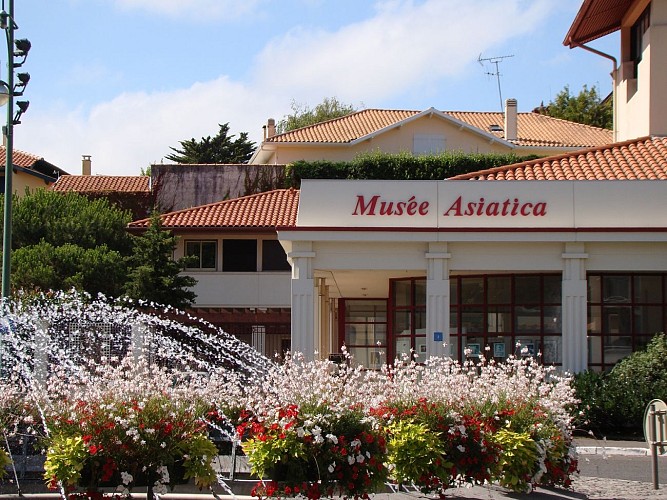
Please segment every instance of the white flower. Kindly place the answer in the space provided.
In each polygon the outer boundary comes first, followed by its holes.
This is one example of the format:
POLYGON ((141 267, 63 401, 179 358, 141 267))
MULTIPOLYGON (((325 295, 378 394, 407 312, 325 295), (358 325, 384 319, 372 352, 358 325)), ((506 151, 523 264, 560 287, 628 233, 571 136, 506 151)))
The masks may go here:
POLYGON ((458 445, 457 448, 461 453, 464 453, 465 451, 465 447, 462 445, 458 445))
POLYGON ((326 435, 326 438, 330 440, 333 444, 338 444, 338 438, 334 435, 330 433, 326 435))
POLYGON ((303 427, 298 427, 296 431, 298 437, 301 438, 305 435, 305 431, 304 431, 303 427))
POLYGON ((358 454, 360 455, 357 455, 356 460, 357 463, 363 463, 365 459, 365 458, 362 454, 358 454))
POLYGON ((355 462, 355 457, 351 455, 348 455, 347 460, 349 464, 349 465, 353 465, 355 462))
POLYGON ((333 473, 335 469, 335 462, 334 462, 328 466, 328 469, 329 473, 333 473))
POLYGON ((361 446, 361 441, 358 439, 354 439, 356 440, 351 441, 350 446, 351 449, 355 449, 361 446))
POLYGON ((126 472, 121 472, 121 480, 124 485, 127 485, 133 481, 133 476, 130 474, 126 472))

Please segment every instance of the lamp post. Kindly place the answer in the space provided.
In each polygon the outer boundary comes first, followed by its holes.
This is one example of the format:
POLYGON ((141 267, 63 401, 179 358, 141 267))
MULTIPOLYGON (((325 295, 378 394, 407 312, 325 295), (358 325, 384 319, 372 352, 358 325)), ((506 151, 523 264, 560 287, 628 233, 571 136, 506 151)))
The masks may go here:
POLYGON ((8 298, 10 294, 12 213, 12 200, 13 190, 12 186, 13 168, 13 125, 20 123, 20 116, 28 109, 29 101, 17 101, 18 110, 14 114, 14 97, 21 96, 30 78, 29 73, 20 73, 16 76, 19 81, 15 83, 14 70, 24 64, 31 46, 30 42, 26 39, 15 40, 14 32, 18 27, 14 20, 14 0, 8 0, 8 11, 5 11, 5 0, 2 0, 2 10, 0 14, 0 26, 5 32, 7 40, 7 82, 0 81, 0 104, 7 104, 7 117, 6 124, 3 128, 6 152, 3 224, 2 281, 2 299, 8 298))

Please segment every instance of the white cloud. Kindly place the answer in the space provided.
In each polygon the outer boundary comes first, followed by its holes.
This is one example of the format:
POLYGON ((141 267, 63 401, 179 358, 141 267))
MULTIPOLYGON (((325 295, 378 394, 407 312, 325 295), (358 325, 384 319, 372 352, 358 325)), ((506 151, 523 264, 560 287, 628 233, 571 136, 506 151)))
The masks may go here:
POLYGON ((285 88, 318 88, 321 95, 337 95, 347 99, 351 96, 373 96, 380 99, 402 92, 409 88, 459 74, 482 53, 514 37, 524 35, 545 19, 553 5, 546 1, 525 2, 518 0, 430 0, 417 5, 413 2, 393 0, 378 4, 376 16, 367 20, 347 26, 335 32, 298 29, 270 42, 257 59, 256 75, 271 75, 275 85, 285 88))
POLYGON ((124 9, 138 9, 156 13, 167 16, 202 20, 222 19, 231 20, 253 13, 262 0, 113 0, 115 4, 124 9))
MULTIPOLYGON (((269 116, 279 120, 288 112, 291 99, 314 106, 324 97, 335 96, 346 102, 380 103, 384 99, 432 89, 445 78, 461 74, 469 65, 478 71, 476 60, 480 53, 493 52, 493 48, 540 25, 552 8, 551 0, 429 0, 425 1, 394 0, 378 3, 375 16, 365 21, 349 25, 333 32, 319 30, 296 29, 270 42, 259 55, 250 69, 251 79, 243 81, 224 76, 212 81, 194 84, 188 88, 169 92, 125 93, 89 109, 77 109, 73 111, 32 109, 16 135, 16 147, 40 155, 70 173, 80 173, 81 154, 93 155, 93 173, 135 175, 151 163, 158 162, 183 140, 217 134, 219 123, 229 123, 232 134, 247 131, 255 142, 261 141, 261 128, 269 116)), ((209 0, 114 0, 127 7, 154 9, 170 15, 181 9, 202 13, 209 7, 217 12, 245 2, 209 0)), ((254 0, 248 4, 256 5, 261 0, 254 0)))
POLYGON ((87 113, 80 109, 63 114, 62 109, 43 113, 32 113, 17 132, 15 143, 17 148, 42 156, 48 161, 73 174, 80 173, 82 154, 92 155, 93 173, 111 175, 139 175, 141 169, 152 163, 159 163, 163 157, 171 152, 170 147, 179 145, 179 141, 218 134, 218 124, 229 123, 231 133, 249 132, 251 140, 261 141, 261 128, 267 117, 267 110, 275 109, 275 103, 269 96, 223 77, 215 81, 194 84, 190 88, 171 92, 122 94, 111 101, 97 105, 87 113))

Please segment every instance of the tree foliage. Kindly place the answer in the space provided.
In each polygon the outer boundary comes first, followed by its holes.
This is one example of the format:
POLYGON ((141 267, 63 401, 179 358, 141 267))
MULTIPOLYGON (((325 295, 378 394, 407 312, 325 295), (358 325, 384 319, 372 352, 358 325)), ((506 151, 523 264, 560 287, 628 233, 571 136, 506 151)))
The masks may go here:
POLYGON ((602 99, 599 94, 596 86, 593 86, 589 89, 585 84, 577 96, 570 93, 569 86, 566 85, 547 106, 535 109, 538 112, 550 116, 593 126, 610 129, 613 127, 613 110, 611 101, 602 99))
POLYGON ((190 288, 198 283, 193 277, 180 274, 188 259, 182 258, 175 261, 172 257, 178 239, 167 231, 162 229, 161 220, 157 212, 153 212, 150 219, 150 225, 144 234, 135 238, 134 252, 129 260, 129 266, 128 281, 125 287, 125 294, 131 298, 179 308, 184 308, 194 303, 196 295, 190 288))
POLYGON ((117 208, 104 199, 91 200, 75 193, 62 194, 41 189, 13 199, 11 275, 11 284, 14 289, 35 290, 61 290, 73 288, 86 291, 94 295, 98 293, 115 296, 120 295, 126 276, 125 257, 130 254, 132 242, 126 231, 126 225, 131 219, 130 213, 117 208))
POLYGON ((300 104, 293 100, 291 104, 292 113, 289 114, 277 123, 276 128, 276 133, 282 133, 311 125, 332 119, 341 117, 358 111, 354 106, 342 103, 335 97, 331 98, 326 98, 312 109, 308 105, 300 104))
POLYGON ((255 142, 248 140, 248 132, 241 132, 238 138, 233 141, 234 135, 229 135, 229 123, 219 125, 220 129, 218 134, 214 137, 208 136, 198 141, 193 138, 189 140, 180 141, 181 148, 169 147, 174 152, 164 157, 168 160, 182 164, 202 164, 247 163, 255 150, 255 142))

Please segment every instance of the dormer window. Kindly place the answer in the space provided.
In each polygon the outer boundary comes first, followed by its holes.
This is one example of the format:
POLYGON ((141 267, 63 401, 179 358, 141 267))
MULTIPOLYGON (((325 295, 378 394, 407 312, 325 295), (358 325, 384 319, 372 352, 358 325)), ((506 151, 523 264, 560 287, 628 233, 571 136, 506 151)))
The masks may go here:
POLYGON ((633 63, 633 78, 638 78, 638 66, 642 59, 642 55, 645 48, 645 38, 644 36, 650 25, 650 9, 651 5, 649 4, 631 28, 630 53, 630 59, 633 63))
POLYGON ((503 130, 503 129, 500 125, 496 124, 492 124, 490 125, 489 126, 489 131, 494 132, 502 132, 503 130))

